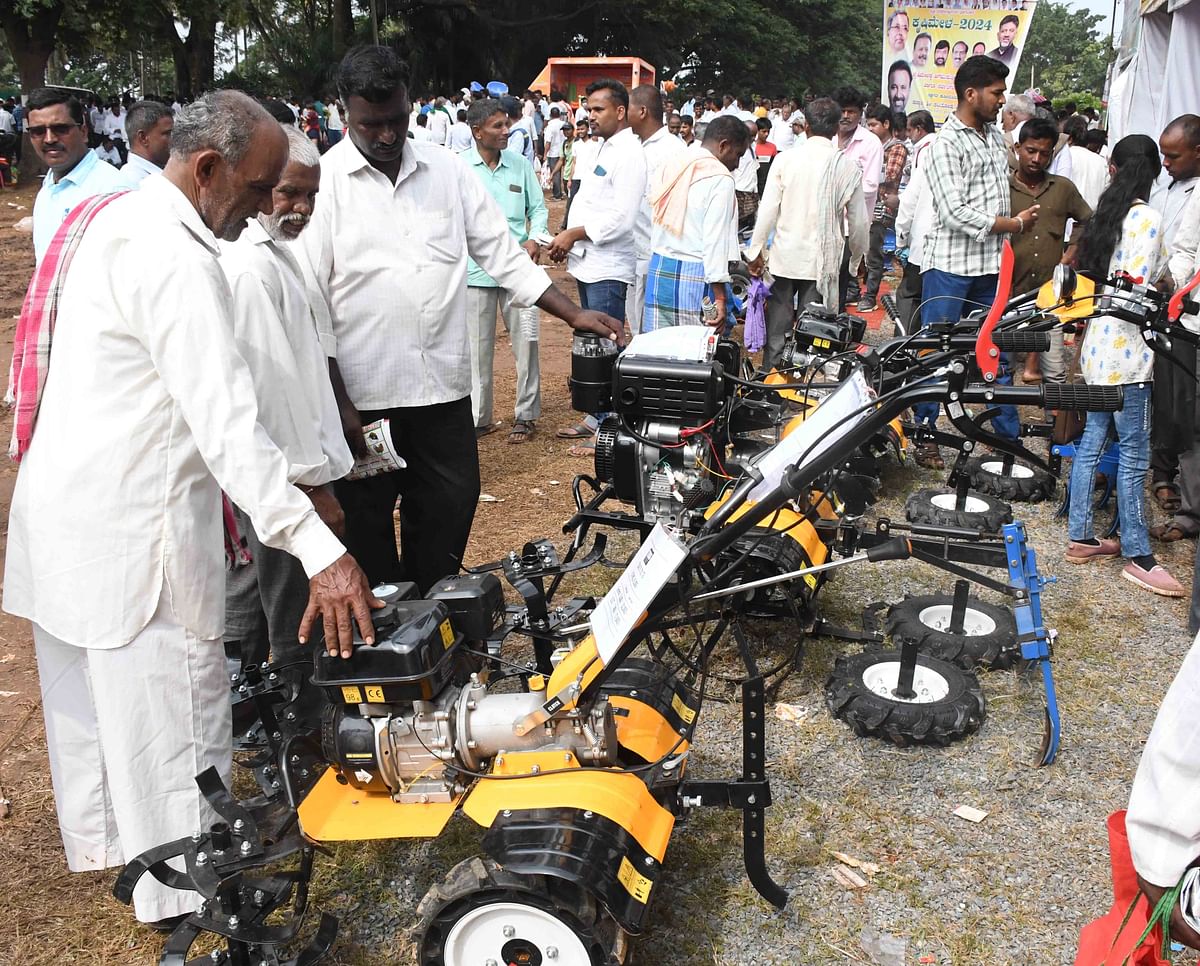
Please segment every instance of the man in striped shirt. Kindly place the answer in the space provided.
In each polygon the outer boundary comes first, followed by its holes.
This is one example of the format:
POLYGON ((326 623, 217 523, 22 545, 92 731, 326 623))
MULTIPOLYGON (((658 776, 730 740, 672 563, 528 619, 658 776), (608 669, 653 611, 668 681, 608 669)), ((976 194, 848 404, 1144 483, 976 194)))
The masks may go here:
MULTIPOLYGON (((1039 208, 1036 204, 1012 217, 1004 137, 993 124, 1004 101, 1008 67, 998 60, 982 55, 968 58, 954 75, 958 106, 948 118, 931 149, 927 176, 934 207, 934 221, 925 243, 922 268, 922 319, 925 325, 957 321, 972 310, 989 307, 995 296, 1004 235, 1022 233, 1037 221, 1039 208)), ((1002 413, 993 420, 993 427, 1002 437, 1017 438, 1019 427, 1015 407, 1002 407, 1002 413)), ((1000 380, 1011 380, 1011 373, 1005 371, 1000 380)))

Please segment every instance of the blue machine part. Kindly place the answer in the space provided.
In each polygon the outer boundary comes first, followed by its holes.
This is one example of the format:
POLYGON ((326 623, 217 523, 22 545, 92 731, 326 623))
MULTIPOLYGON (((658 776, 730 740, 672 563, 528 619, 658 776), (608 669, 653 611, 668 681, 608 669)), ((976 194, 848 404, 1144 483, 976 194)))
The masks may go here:
POLYGON ((1041 753, 1041 765, 1051 765, 1057 756, 1061 735, 1061 724, 1051 664, 1053 632, 1044 626, 1040 595, 1044 585, 1054 582, 1055 578, 1041 576, 1038 571, 1035 552, 1028 544, 1023 523, 1015 522, 1003 526, 1001 533, 1008 551, 1007 562, 1010 585, 1024 592, 1024 598, 1018 598, 1013 608, 1022 658, 1040 663, 1045 693, 1046 732, 1041 753))

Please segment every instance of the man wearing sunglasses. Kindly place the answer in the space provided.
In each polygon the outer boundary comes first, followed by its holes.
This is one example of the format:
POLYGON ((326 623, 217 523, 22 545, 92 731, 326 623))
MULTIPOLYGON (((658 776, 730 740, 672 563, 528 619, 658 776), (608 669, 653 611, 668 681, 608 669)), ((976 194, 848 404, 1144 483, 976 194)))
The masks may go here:
POLYGON ((36 260, 40 262, 55 233, 70 211, 88 198, 98 194, 128 189, 132 186, 121 172, 89 150, 82 103, 67 91, 43 87, 30 93, 27 104, 27 128, 35 153, 49 168, 35 201, 33 216, 33 237, 36 260))

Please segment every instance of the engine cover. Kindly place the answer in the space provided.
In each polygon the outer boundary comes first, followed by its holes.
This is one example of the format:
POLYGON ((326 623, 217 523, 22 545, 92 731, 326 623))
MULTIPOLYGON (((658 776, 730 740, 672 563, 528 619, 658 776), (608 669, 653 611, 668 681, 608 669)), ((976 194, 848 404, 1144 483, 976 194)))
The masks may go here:
POLYGON ((699 362, 641 356, 626 355, 618 358, 614 368, 613 385, 613 405, 630 423, 641 419, 668 420, 684 427, 696 427, 715 417, 725 401, 724 367, 721 362, 714 360, 699 362))

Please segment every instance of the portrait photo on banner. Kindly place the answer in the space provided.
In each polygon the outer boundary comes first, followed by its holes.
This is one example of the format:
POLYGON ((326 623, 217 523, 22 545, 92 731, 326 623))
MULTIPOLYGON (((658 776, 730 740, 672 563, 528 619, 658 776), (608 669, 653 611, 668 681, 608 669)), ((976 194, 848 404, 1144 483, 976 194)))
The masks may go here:
POLYGON ((939 126, 955 108, 954 74, 968 56, 988 55, 1007 64, 1009 91, 1025 89, 1018 81, 1018 66, 1037 0, 915 0, 911 2, 887 0, 883 6, 884 30, 880 102, 889 105, 893 111, 909 113, 920 109, 929 110, 939 126))

